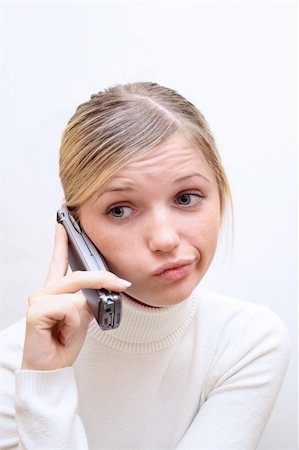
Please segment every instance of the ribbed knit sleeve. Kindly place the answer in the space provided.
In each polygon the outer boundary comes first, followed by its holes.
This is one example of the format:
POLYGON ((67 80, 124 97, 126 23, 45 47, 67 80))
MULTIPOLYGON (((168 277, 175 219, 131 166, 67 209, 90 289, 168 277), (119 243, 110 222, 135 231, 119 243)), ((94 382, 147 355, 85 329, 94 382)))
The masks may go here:
MULTIPOLYGON (((28 449, 32 450, 51 449, 77 449, 84 450, 88 448, 85 432, 81 421, 77 414, 77 390, 74 372, 72 367, 50 371, 41 371, 19 370, 22 356, 22 349, 18 342, 20 338, 9 330, 8 334, 0 334, 1 345, 0 360, 0 449, 28 449)), ((14 326, 16 331, 21 327, 14 326)))
POLYGON ((17 427, 21 448, 36 450, 45 449, 77 449, 84 450, 88 448, 85 432, 81 421, 77 414, 77 389, 73 369, 72 367, 51 371, 16 371, 16 419, 17 427))
POLYGON ((266 307, 256 312, 247 323, 238 317, 240 333, 232 338, 229 332, 223 334, 214 359, 214 363, 207 383, 201 395, 204 399, 203 403, 181 442, 176 450, 252 450, 256 449, 272 410, 282 383, 288 365, 290 353, 290 342, 288 330, 282 320, 266 307))

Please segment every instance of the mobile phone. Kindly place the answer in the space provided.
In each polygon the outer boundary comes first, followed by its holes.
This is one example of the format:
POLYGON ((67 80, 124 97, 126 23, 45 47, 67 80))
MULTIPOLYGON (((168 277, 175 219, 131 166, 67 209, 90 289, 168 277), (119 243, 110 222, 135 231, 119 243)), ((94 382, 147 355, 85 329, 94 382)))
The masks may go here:
MULTIPOLYGON (((68 251, 69 265, 73 271, 80 270, 90 270, 94 271, 103 270, 108 270, 107 264, 100 252, 95 246, 75 219, 71 214, 67 207, 63 207, 57 211, 57 222, 63 224, 68 236, 68 251)), ((98 290, 94 289, 82 289, 88 303, 98 323, 102 330, 109 330, 117 328, 121 322, 122 303, 121 296, 119 293, 103 289, 98 290)))

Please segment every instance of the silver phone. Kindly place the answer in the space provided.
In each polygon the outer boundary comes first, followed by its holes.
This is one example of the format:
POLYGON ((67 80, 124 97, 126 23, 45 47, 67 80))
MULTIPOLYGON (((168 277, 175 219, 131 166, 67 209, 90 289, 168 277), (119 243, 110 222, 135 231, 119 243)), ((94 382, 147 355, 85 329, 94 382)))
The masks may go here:
MULTIPOLYGON (((63 224, 68 236, 68 251, 69 265, 73 271, 80 270, 90 270, 94 271, 103 270, 108 270, 105 260, 101 254, 71 214, 67 207, 63 207, 57 211, 57 222, 63 224)), ((103 289, 98 290, 94 289, 82 289, 88 303, 98 323, 102 330, 110 330, 118 327, 121 321, 122 303, 121 296, 119 293, 103 289)))

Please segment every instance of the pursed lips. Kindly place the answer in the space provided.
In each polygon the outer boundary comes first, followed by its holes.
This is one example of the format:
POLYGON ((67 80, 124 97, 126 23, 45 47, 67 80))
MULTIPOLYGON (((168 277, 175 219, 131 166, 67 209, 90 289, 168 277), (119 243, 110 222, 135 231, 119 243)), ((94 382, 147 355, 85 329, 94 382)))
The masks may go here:
POLYGON ((193 269, 195 263, 195 259, 190 259, 186 260, 181 260, 167 263, 159 267, 153 274, 155 277, 163 279, 170 281, 174 281, 184 277, 190 273, 193 269))

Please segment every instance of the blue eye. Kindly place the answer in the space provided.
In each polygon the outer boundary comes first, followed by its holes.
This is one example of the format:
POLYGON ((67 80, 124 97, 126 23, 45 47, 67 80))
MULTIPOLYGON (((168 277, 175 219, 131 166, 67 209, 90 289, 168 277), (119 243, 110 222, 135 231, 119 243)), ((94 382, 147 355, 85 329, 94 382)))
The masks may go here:
POLYGON ((203 196, 201 194, 197 193, 192 193, 185 192, 178 194, 176 198, 176 202, 180 205, 185 206, 193 206, 197 204, 203 196))
POLYGON ((177 198, 178 203, 184 205, 189 205, 191 202, 191 195, 187 193, 182 193, 184 194, 180 194, 177 198))
POLYGON ((123 219, 127 217, 131 214, 132 211, 130 207, 124 206, 114 206, 107 211, 107 214, 112 216, 114 218, 119 219, 123 219))

